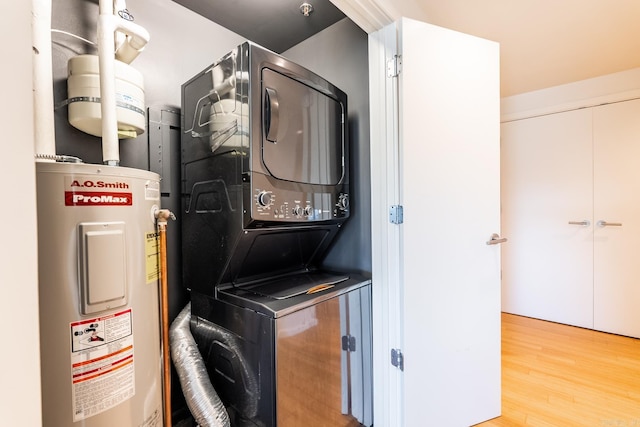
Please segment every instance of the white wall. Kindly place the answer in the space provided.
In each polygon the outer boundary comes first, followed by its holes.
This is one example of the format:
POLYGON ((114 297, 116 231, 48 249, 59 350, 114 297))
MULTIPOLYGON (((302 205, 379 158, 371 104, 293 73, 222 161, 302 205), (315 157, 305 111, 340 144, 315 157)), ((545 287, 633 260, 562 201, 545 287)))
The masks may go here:
POLYGON ((2 95, 0 106, 0 121, 3 131, 1 140, 3 164, 0 168, 0 226, 2 230, 0 236, 0 322, 2 326, 0 360, 0 424, 7 426, 39 426, 41 420, 38 310, 35 182, 31 55, 31 1, 26 1, 3 2, 3 13, 6 19, 0 30, 4 66, 0 68, 0 91, 2 95))

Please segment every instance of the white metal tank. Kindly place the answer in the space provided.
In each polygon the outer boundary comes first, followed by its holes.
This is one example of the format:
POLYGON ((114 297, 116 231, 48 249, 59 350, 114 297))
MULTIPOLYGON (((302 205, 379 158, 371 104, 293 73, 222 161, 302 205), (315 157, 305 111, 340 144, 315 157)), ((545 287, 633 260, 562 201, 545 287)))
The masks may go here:
MULTIPOLYGON (((67 86, 69 103, 68 112, 68 118, 71 125, 82 131, 95 136, 102 136, 102 122, 99 60, 97 55, 78 55, 68 60, 68 75, 67 86)), ((116 111, 119 138, 133 138, 144 132, 146 123, 144 85, 144 80, 141 73, 126 63, 114 60, 115 83, 116 111)))
POLYGON ((110 166, 64 163, 37 163, 40 326, 43 427, 159 427, 163 425, 162 400, 160 321, 158 286, 158 255, 154 211, 160 201, 159 175, 147 171, 110 166))

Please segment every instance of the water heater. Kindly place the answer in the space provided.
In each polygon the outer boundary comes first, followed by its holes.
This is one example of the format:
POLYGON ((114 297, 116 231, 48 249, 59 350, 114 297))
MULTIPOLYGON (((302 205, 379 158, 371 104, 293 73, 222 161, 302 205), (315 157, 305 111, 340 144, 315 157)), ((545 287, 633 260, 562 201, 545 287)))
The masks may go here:
POLYGON ((159 427, 163 425, 161 368, 162 358, 160 335, 158 283, 158 250, 154 214, 160 201, 159 176, 151 172, 121 167, 70 163, 43 163, 36 163, 37 180, 40 329, 43 427, 159 427))

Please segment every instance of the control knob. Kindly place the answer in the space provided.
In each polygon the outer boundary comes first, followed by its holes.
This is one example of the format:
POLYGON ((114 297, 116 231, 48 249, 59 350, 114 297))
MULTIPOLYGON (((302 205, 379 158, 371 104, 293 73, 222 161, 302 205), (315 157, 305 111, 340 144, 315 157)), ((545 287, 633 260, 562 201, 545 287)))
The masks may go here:
POLYGON ((343 193, 338 196, 337 206, 340 210, 344 211, 348 209, 349 205, 349 198, 348 194, 343 193))
POLYGON ((296 205, 293 209, 293 214, 298 217, 303 215, 303 209, 298 205, 296 205))
POLYGON ((271 205, 272 203, 272 194, 266 191, 262 191, 258 194, 257 198, 257 202, 259 206, 263 207, 267 207, 271 205))

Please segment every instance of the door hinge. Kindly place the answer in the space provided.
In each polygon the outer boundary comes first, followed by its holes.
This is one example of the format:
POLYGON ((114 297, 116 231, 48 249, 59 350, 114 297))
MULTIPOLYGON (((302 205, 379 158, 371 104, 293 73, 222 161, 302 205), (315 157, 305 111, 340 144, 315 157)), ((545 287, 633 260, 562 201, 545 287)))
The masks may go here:
POLYGON ((399 349, 391 349, 391 364, 395 367, 399 368, 402 372, 404 369, 404 357, 402 351, 399 349))
POLYGON ((401 205, 394 205, 390 207, 389 216, 389 221, 393 224, 402 224, 403 222, 403 206, 401 205))
POLYGON ((387 60, 387 77, 392 78, 392 77, 396 77, 400 74, 402 65, 401 57, 398 55, 394 55, 393 57, 387 60))
POLYGON ((342 337, 342 350, 344 351, 355 352, 356 350, 356 339, 354 336, 346 335, 342 337))

